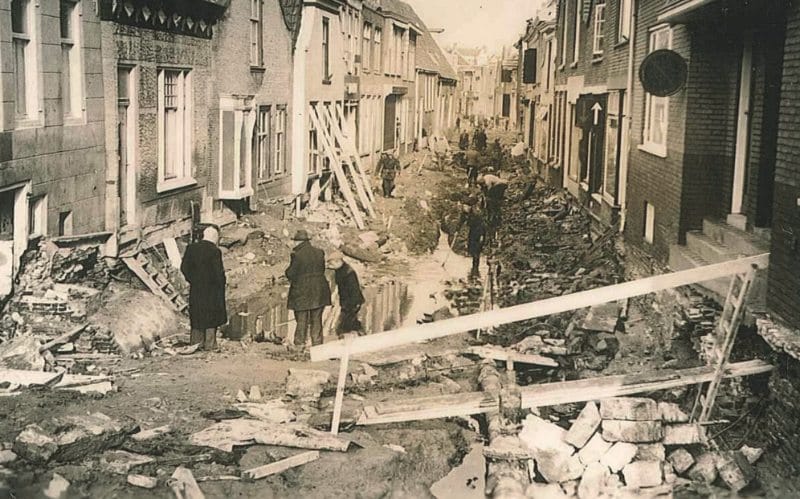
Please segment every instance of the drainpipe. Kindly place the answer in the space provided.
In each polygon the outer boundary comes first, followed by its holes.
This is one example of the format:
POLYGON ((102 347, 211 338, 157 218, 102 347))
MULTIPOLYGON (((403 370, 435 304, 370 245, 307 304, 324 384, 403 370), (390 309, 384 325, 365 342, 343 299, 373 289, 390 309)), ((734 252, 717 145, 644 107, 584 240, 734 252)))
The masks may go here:
POLYGON ((637 4, 636 0, 631 0, 631 14, 628 62, 626 92, 623 109, 621 150, 619 180, 619 192, 618 192, 620 208, 620 232, 624 232, 626 222, 627 202, 627 179, 629 167, 632 129, 632 106, 634 91, 634 63, 636 32, 637 8, 637 4))
POLYGON ((291 183, 293 195, 298 196, 305 192, 306 181, 307 177, 305 163, 307 156, 307 122, 308 104, 306 95, 308 82, 306 77, 307 61, 311 36, 317 17, 315 8, 304 9, 294 56, 293 75, 293 85, 292 106, 293 112, 291 136, 292 140, 292 157, 291 165, 292 179, 291 183))

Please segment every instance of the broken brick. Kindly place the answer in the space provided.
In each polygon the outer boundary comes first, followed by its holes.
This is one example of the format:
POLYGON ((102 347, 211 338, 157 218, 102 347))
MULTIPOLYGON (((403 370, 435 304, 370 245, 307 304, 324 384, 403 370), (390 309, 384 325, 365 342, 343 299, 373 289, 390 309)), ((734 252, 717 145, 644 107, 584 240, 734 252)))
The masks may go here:
POLYGON ((584 447, 578 452, 579 458, 583 464, 587 465, 593 462, 599 461, 603 456, 611 447, 613 444, 603 439, 601 433, 597 431, 584 447))
POLYGON ((661 420, 668 423, 687 423, 689 420, 689 415, 684 412, 677 404, 666 402, 658 402, 658 408, 661 420))
POLYGON ((709 452, 706 452, 697 457, 694 465, 688 472, 688 477, 695 481, 707 483, 709 484, 714 482, 717 477, 716 460, 714 454, 709 452))
POLYGON ((680 424, 676 425, 665 425, 663 443, 665 445, 686 445, 702 443, 705 441, 705 430, 702 426, 694 424, 680 424))
POLYGON ((607 481, 610 476, 609 468, 598 462, 594 462, 587 467, 582 476, 578 488, 577 494, 579 499, 593 499, 601 496, 606 486, 607 481))
POLYGON ((650 444, 638 444, 636 456, 634 458, 635 460, 639 460, 648 461, 646 460, 664 461, 666 458, 665 446, 661 443, 654 443, 650 444))
POLYGON ((623 442, 617 442, 604 454, 600 460, 600 463, 609 468, 614 473, 619 472, 623 467, 632 462, 639 448, 635 444, 623 442))
POLYGON ((755 478, 756 472, 743 453, 736 451, 724 452, 718 455, 716 464, 719 476, 729 489, 735 492, 738 492, 743 489, 755 478))
POLYGON ((668 459, 678 474, 682 474, 688 470, 693 465, 695 461, 692 455, 686 450, 682 448, 679 448, 669 454, 668 459))
POLYGON ((657 403, 653 399, 630 397, 618 397, 614 398, 603 399, 600 404, 600 415, 602 419, 637 421, 649 421, 660 420, 660 416, 657 403))
POLYGON ((663 484, 661 461, 637 461, 627 465, 623 468, 622 473, 626 486, 632 488, 653 487, 663 484))
POLYGON ((605 440, 612 442, 620 442, 641 443, 656 442, 662 439, 663 435, 662 426, 660 421, 632 421, 610 420, 604 420, 602 423, 602 435, 605 440))
POLYGON ((564 440, 577 448, 582 448, 590 439, 600 425, 601 421, 600 415, 595 402, 588 402, 585 406, 565 436, 564 440))

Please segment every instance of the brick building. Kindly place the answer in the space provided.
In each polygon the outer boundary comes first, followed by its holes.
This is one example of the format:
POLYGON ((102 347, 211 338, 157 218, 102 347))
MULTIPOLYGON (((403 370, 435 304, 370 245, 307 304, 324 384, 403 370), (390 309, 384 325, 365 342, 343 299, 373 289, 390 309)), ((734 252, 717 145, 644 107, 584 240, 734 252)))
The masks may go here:
POLYGON ((83 0, 68 1, 50 0, 0 0, 0 299, 11 291, 13 277, 19 270, 21 256, 31 242, 41 237, 69 236, 104 231, 103 206, 105 195, 103 89, 100 22, 94 9, 94 2, 83 0))
POLYGON ((181 2, 132 0, 128 2, 102 0, 98 2, 101 19, 103 62, 103 84, 105 101, 106 181, 106 226, 119 232, 119 244, 124 245, 142 238, 157 242, 166 234, 176 235, 189 231, 193 212, 210 212, 216 182, 213 174, 215 165, 212 155, 211 115, 219 100, 213 94, 213 27, 225 13, 230 0, 203 0, 189 4, 181 2))
MULTIPOLYGON (((248 199, 253 206, 257 200, 274 198, 289 193, 291 156, 289 137, 291 133, 292 56, 293 44, 290 19, 286 17, 278 2, 270 0, 233 1, 225 16, 218 25, 212 41, 213 57, 213 78, 210 85, 212 98, 209 108, 210 154, 213 173, 209 185, 209 195, 234 206, 248 199)), ((286 9, 287 16, 293 11, 286 9)))
POLYGON ((631 19, 632 0, 565 0, 558 5, 556 36, 557 46, 553 118, 550 120, 554 166, 562 169, 564 186, 589 209, 596 218, 607 224, 615 223, 621 206, 625 204, 626 161, 623 153, 626 149, 623 118, 626 114, 627 90, 631 73, 628 63, 632 32, 631 19))
POLYGON ((416 138, 418 142, 422 142, 423 135, 432 136, 445 136, 452 130, 455 125, 456 91, 458 77, 441 49, 423 22, 417 17, 418 22, 422 26, 423 32, 420 37, 416 67, 416 93, 418 97, 416 107, 415 120, 416 138))

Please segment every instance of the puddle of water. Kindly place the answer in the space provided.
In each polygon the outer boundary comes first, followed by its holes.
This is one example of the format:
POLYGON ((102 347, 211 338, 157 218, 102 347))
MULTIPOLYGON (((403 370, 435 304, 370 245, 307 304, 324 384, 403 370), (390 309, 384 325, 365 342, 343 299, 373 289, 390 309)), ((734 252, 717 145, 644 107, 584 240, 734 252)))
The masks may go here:
POLYGON ((486 465, 481 444, 474 444, 471 451, 466 455, 462 464, 454 468, 443 478, 431 486, 430 491, 437 499, 484 499, 486 465))
MULTIPOLYGON (((427 313, 431 313, 450 304, 442 293, 446 289, 445 281, 466 278, 471 270, 471 259, 452 252, 449 247, 446 236, 442 232, 437 249, 432 254, 420 259, 412 265, 413 271, 411 275, 401 281, 395 279, 364 287, 365 303, 361 310, 360 317, 366 333, 370 334, 416 324, 427 313)), ((261 294, 256 294, 247 301, 248 319, 248 330, 254 334, 260 329, 268 335, 272 334, 281 338, 293 335, 294 327, 293 314, 287 309, 285 296, 288 292, 288 286, 280 286, 261 294)), ((335 336, 335 332, 326 330, 326 335, 335 336)))

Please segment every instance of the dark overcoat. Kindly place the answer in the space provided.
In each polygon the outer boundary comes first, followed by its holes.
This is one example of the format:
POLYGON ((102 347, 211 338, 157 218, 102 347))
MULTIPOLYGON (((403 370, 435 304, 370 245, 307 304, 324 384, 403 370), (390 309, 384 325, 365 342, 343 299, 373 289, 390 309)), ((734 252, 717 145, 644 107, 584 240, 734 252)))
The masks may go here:
POLYGON ((285 273, 290 282, 290 287, 288 297, 288 308, 295 311, 303 311, 316 309, 331 305, 330 287, 325 276, 325 262, 324 251, 313 246, 307 240, 294 248, 291 257, 291 262, 285 273))
POLYGON ((343 265, 335 271, 335 278, 339 294, 340 305, 342 309, 351 309, 363 304, 365 300, 361 288, 357 274, 353 268, 347 263, 343 263, 343 265))
POLYGON ((191 328, 196 329, 210 329, 226 324, 228 320, 226 308, 225 295, 226 278, 220 249, 213 243, 204 240, 188 246, 182 260, 181 271, 190 285, 189 308, 191 328))
POLYGON ((487 230, 483 217, 477 214, 471 214, 468 220, 468 252, 470 256, 480 255, 482 250, 487 230))

